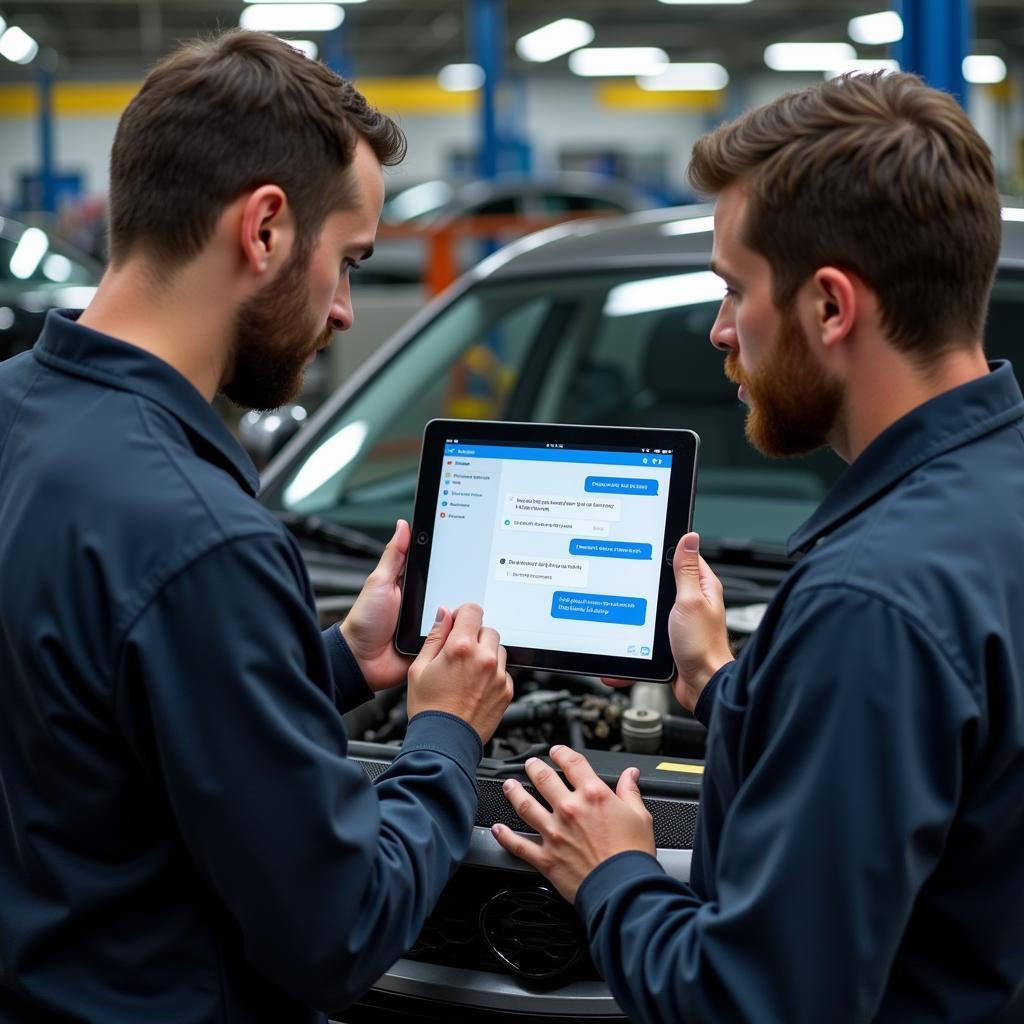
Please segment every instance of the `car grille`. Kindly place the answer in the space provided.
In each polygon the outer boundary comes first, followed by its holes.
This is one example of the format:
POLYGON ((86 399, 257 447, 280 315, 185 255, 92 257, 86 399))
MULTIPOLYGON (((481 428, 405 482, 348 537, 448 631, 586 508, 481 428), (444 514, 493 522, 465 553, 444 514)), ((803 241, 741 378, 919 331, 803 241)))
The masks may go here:
POLYGON ((574 909, 549 886, 534 881, 532 876, 510 877, 510 873, 465 865, 452 877, 407 958, 443 965, 512 974, 531 984, 598 978, 588 953, 583 927, 574 909))

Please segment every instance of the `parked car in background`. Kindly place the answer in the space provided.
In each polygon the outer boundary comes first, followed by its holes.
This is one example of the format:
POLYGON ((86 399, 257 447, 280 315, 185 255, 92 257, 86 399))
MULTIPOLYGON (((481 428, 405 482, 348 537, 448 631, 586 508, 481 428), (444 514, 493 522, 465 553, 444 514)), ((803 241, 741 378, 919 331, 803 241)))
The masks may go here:
MULTIPOLYGON (((744 435, 744 412, 708 338, 724 288, 708 268, 712 236, 709 208, 647 212, 614 220, 566 223, 514 243, 486 260, 414 319, 329 400, 267 469, 261 498, 298 536, 325 624, 348 609, 399 516, 411 517, 423 426, 433 417, 690 427, 702 437, 695 520, 705 554, 724 583, 730 639, 740 648, 792 562, 784 552, 785 539, 813 510, 845 466, 830 450, 786 461, 768 460, 751 448, 744 435)), ((477 773, 480 801, 471 848, 411 952, 392 967, 360 1004, 338 1016, 348 1024, 370 1021, 544 1021, 618 1020, 621 1013, 589 960, 583 931, 574 911, 537 875, 496 846, 488 827, 497 820, 527 832, 501 794, 501 781, 511 775, 525 782, 524 759, 581 734, 599 774, 611 783, 628 762, 642 768, 640 786, 654 819, 659 860, 677 877, 688 878, 704 748, 704 730, 674 700, 664 684, 637 683, 629 692, 609 690, 590 677, 516 669, 516 693, 477 773), (657 713, 662 726, 657 755, 633 754, 622 720, 637 708, 657 713)), ((986 329, 989 354, 1024 363, 1024 234, 1023 211, 1007 210, 1003 250, 986 329)), ((402 689, 379 697, 346 716, 352 753, 372 779, 386 769, 405 733, 405 703, 402 689)))
POLYGON ((0 360, 31 348, 41 330, 47 310, 57 307, 80 308, 88 305, 102 272, 102 267, 89 257, 77 251, 45 228, 27 225, 13 219, 0 217, 0 360))
MULTIPOLYGON (((502 218, 504 226, 498 237, 508 238, 509 221, 535 222, 537 218, 561 218, 591 214, 599 216, 634 212, 651 206, 650 200, 626 181, 578 172, 566 172, 555 175, 537 176, 504 175, 492 180, 479 180, 458 184, 438 179, 401 186, 386 198, 381 217, 382 230, 374 255, 360 273, 360 284, 407 283, 423 281, 430 235, 455 221, 483 217, 502 218)), ((461 269, 466 270, 486 251, 490 239, 481 236, 463 239, 457 248, 461 269)))

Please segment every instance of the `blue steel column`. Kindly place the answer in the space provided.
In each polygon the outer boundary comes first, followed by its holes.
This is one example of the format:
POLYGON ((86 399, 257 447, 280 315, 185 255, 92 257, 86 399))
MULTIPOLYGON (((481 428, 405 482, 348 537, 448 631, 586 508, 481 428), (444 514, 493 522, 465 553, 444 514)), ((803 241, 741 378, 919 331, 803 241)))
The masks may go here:
POLYGON ((471 0, 471 19, 474 56, 485 75, 480 98, 480 134, 478 156, 479 175, 484 178, 494 178, 498 175, 500 143, 498 132, 496 104, 499 85, 503 76, 504 36, 504 0, 471 0))
POLYGON ((56 213, 56 179, 54 149, 54 133, 52 87, 52 74, 45 59, 39 62, 37 82, 39 142, 40 146, 40 194, 39 198, 41 211, 52 214, 56 213))
POLYGON ((962 70, 962 63, 973 37, 974 20, 973 0, 895 0, 893 7, 903 20, 904 32, 902 40, 894 45, 893 54, 903 70, 919 74, 932 86, 953 93, 962 105, 966 102, 966 86, 962 70))

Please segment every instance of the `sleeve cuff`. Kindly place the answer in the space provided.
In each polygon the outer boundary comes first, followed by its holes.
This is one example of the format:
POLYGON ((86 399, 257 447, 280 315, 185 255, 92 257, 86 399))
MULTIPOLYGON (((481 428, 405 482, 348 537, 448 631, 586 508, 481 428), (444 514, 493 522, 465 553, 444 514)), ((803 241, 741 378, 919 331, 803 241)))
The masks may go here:
POLYGON ((471 781, 476 784, 475 772, 483 754, 483 747, 479 736, 469 724, 457 716, 441 711, 425 711, 417 714, 409 722, 404 741, 396 761, 405 753, 414 750, 427 750, 443 754, 458 764, 471 781))
POLYGON ((345 641, 339 625, 335 623, 322 633, 331 667, 335 692, 335 704, 344 714, 375 696, 366 682, 359 664, 345 641))
POLYGON ((589 873, 578 888, 574 905, 586 924, 589 935, 593 920, 605 899, 617 888, 624 883, 646 878, 665 877, 665 871, 655 857, 642 851, 628 850, 614 855, 600 864, 589 873))
POLYGON ((701 693, 694 707, 693 713, 695 718, 706 728, 710 728, 710 721, 718 688, 722 680, 731 673, 737 661, 733 660, 722 666, 708 681, 701 693))

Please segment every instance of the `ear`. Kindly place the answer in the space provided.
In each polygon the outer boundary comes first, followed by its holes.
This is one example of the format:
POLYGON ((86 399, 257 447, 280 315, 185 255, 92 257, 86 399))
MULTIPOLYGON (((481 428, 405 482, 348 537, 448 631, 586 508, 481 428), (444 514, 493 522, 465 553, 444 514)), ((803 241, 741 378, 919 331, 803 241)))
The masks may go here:
POLYGON ((803 303, 805 307, 805 328, 812 332, 810 336, 817 339, 824 348, 830 349, 842 342, 852 331, 863 311, 859 310, 860 291, 852 274, 836 267, 826 266, 818 269, 807 284, 803 303))
POLYGON ((294 222, 286 194, 279 186, 267 184, 256 189, 245 198, 239 224, 240 242, 244 263, 252 274, 262 277, 273 273, 287 262, 294 243, 295 233, 294 222))

